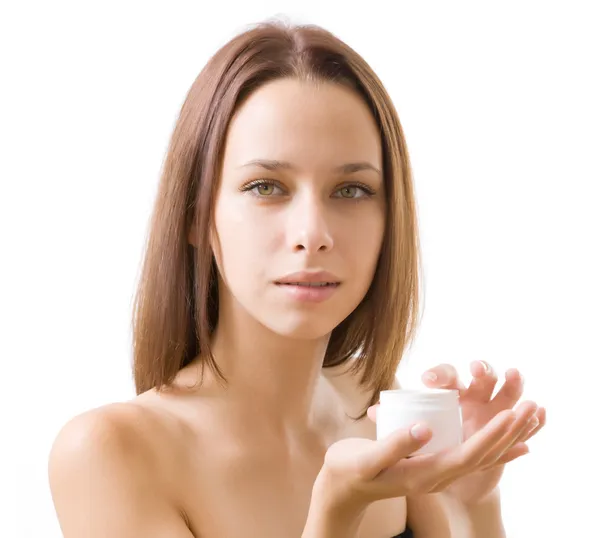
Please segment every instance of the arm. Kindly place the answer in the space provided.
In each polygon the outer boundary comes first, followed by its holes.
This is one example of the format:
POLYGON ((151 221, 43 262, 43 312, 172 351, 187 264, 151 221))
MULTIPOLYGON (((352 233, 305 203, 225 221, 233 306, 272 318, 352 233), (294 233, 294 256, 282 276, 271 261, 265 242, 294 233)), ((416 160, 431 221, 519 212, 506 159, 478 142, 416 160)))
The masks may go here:
POLYGON ((326 473, 320 472, 317 477, 313 486, 310 504, 306 522, 301 538, 348 538, 356 536, 366 510, 366 506, 346 507, 342 508, 333 501, 333 497, 329 494, 332 489, 328 482, 326 473))
POLYGON ((342 516, 336 513, 335 509, 329 510, 324 508, 317 502, 311 502, 307 519, 301 538, 347 538, 356 536, 363 516, 364 516, 364 510, 358 511, 354 514, 342 516))
POLYGON ((501 516, 499 494, 484 503, 471 507, 462 506, 443 492, 413 497, 407 497, 408 519, 407 525, 413 530, 415 538, 505 538, 505 534, 501 516))
POLYGON ((446 495, 444 497, 449 508, 453 514, 456 513, 459 518, 466 523, 469 534, 465 535, 474 538, 506 538, 501 512, 501 507, 500 494, 497 488, 491 496, 484 501, 472 506, 462 506, 457 501, 446 495))
POLYGON ((139 435, 135 435, 135 415, 117 405, 94 410, 75 417, 62 428, 54 442, 49 457, 48 469, 51 492, 61 529, 65 538, 132 538, 142 536, 149 538, 168 536, 174 538, 193 538, 180 513, 169 499, 159 480, 155 458, 147 445, 141 442, 139 435))

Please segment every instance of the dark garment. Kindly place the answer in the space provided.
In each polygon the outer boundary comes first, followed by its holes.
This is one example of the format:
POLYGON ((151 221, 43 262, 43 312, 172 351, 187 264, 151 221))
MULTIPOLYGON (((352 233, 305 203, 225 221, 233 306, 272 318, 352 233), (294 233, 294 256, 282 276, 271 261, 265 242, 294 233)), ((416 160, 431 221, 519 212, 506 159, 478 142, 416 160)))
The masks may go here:
POLYGON ((392 538, 414 538, 414 536, 411 530, 407 527, 404 532, 392 538))

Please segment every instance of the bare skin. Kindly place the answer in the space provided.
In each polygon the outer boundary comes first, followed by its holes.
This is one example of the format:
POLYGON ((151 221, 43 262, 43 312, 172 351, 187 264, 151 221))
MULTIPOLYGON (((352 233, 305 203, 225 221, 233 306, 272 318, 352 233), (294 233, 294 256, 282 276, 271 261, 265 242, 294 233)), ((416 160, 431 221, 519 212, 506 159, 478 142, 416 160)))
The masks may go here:
MULTIPOLYGON (((195 536, 224 538, 246 536, 301 536, 314 482, 329 444, 353 434, 375 439, 375 425, 366 418, 357 426, 343 412, 357 416, 367 400, 357 392, 355 382, 323 374, 322 365, 331 331, 358 306, 370 286, 376 266, 385 228, 385 198, 380 133, 367 105, 352 90, 333 84, 313 84, 286 78, 267 84, 250 95, 233 118, 228 131, 215 210, 215 233, 210 239, 219 270, 219 320, 211 342, 213 353, 230 386, 226 392, 213 382, 207 370, 201 389, 159 395, 151 390, 127 403, 115 404, 77 417, 60 433, 50 458, 50 483, 65 537, 79 536, 87 528, 90 536, 195 536), (332 296, 322 302, 300 301, 280 280, 307 271, 339 283, 332 296)), ((371 507, 359 535, 368 538, 390 538, 404 529, 406 514, 405 500, 383 501, 371 507)), ((196 374, 193 368, 180 371, 174 387, 194 384, 196 374)), ((196 245, 195 228, 191 228, 188 241, 196 245)))
MULTIPOLYGON (((206 369, 202 385, 189 390, 199 378, 195 363, 179 372, 169 392, 148 391, 128 402, 110 404, 75 417, 59 432, 49 458, 49 477, 53 499, 65 538, 164 538, 301 537, 306 522, 313 486, 329 446, 348 437, 376 440, 375 424, 367 418, 355 423, 345 415, 358 416, 369 400, 342 366, 333 371, 322 367, 331 331, 357 307, 371 284, 385 228, 385 197, 379 132, 367 106, 351 90, 331 84, 314 85, 286 79, 269 83, 251 94, 234 117, 228 132, 218 196, 215 203, 215 235, 210 239, 219 271, 219 319, 211 341, 212 352, 229 385, 224 390, 206 369), (319 275, 320 284, 334 284, 332 295, 322 301, 300 301, 299 273, 319 275)), ((360 522, 355 538, 391 538, 404 530, 407 519, 419 538, 444 538, 468 535, 448 527, 458 521, 455 509, 449 518, 435 494, 408 499, 399 497, 372 502, 360 522)), ((473 406, 473 418, 484 418, 488 408, 482 401, 481 412, 473 406)), ((193 246, 197 241, 192 228, 188 240, 193 246)))
MULTIPOLYGON (((179 425, 180 431, 167 443, 163 443, 164 450, 181 450, 189 460, 181 459, 178 471, 181 477, 181 503, 194 536, 238 537, 248 535, 265 537, 300 536, 305 523, 314 481, 321 467, 327 447, 337 440, 353 436, 375 439, 375 424, 367 418, 355 423, 345 416, 345 412, 357 412, 360 396, 351 380, 335 378, 333 374, 326 372, 320 378, 316 400, 318 408, 313 428, 298 433, 297 439, 284 443, 280 437, 256 426, 246 411, 229 406, 225 394, 219 399, 204 397, 202 390, 188 400, 149 392, 135 399, 136 404, 159 412, 168 411, 179 425)), ((389 538, 405 530, 406 502, 401 498, 373 503, 364 519, 357 538, 389 538)), ((180 381, 186 384, 196 375, 192 368, 181 372, 180 381)), ((221 392, 212 382, 209 391, 221 392)))
MULTIPOLYGON (((366 401, 365 395, 360 393, 354 380, 339 367, 326 371, 320 376, 317 388, 315 420, 311 428, 298 433, 297 439, 287 442, 249 420, 248 409, 236 407, 206 371, 202 388, 185 389, 196 381, 198 369, 192 365, 179 372, 171 392, 161 393, 151 390, 127 402, 113 404, 89 411, 68 424, 59 437, 61 456, 80 458, 83 452, 101 453, 96 457, 104 461, 104 476, 111 475, 104 490, 94 486, 89 502, 98 507, 97 518, 90 519, 91 536, 103 536, 118 531, 114 536, 149 536, 238 538, 242 536, 279 537, 301 535, 307 516, 313 483, 321 467, 327 447, 339 439, 356 436, 375 439, 375 424, 367 418, 355 423, 344 414, 355 414, 366 401), (129 519, 131 534, 124 534, 115 500, 115 489, 123 494, 122 517, 129 519), (135 456, 135 465, 123 465, 121 474, 112 474, 117 459, 127 460, 127 453, 135 456)), ((406 499, 398 498, 374 502, 366 511, 356 538, 389 538, 403 532, 406 522, 406 499)), ((72 536, 71 529, 85 529, 71 498, 63 497, 69 506, 63 505, 61 492, 82 486, 67 483, 63 473, 61 483, 53 487, 53 496, 65 536, 72 536)), ((80 482, 82 473, 76 473, 72 479, 80 482)), ((89 511, 80 512, 89 518, 89 511)))
MULTIPOLYGON (((300 432, 294 443, 259 428, 250 419, 249 408, 235 407, 229 395, 206 373, 202 387, 190 390, 197 379, 197 368, 192 365, 180 371, 169 393, 146 392, 128 402, 113 404, 89 411, 70 421, 59 434, 50 459, 50 479, 54 501, 65 537, 77 536, 160 537, 183 538, 257 536, 263 537, 300 536, 305 524, 314 481, 321 467, 326 450, 334 441, 350 438, 376 439, 374 421, 366 419, 354 423, 345 414, 356 415, 366 402, 366 395, 358 390, 356 381, 340 367, 323 371, 319 377, 315 399, 316 407, 312 429, 300 432)), ((355 538, 391 538, 402 532, 408 522, 419 538, 449 538, 453 536, 471 536, 473 521, 482 526, 482 536, 489 532, 487 518, 499 518, 495 504, 477 510, 469 522, 464 519, 464 510, 439 492, 407 498, 395 497, 370 503, 360 521, 355 538)), ((520 437, 524 441, 534 436, 545 423, 545 410, 525 401, 521 409, 530 421, 520 437)), ((453 367, 442 365, 435 370, 448 378, 439 381, 452 386, 458 384, 453 367)), ((495 385, 494 376, 481 376, 470 387, 495 385)), ((515 378, 505 385, 515 391, 514 399, 518 399, 522 389, 515 378)), ((507 461, 519 456, 517 450, 507 461)), ((371 419, 376 409, 370 408, 371 419)))

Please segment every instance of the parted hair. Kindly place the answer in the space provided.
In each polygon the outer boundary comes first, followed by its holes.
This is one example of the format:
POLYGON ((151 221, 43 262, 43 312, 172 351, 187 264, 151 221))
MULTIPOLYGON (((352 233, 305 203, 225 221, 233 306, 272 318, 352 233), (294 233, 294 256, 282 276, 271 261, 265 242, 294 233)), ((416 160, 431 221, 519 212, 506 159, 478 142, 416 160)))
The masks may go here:
MULTIPOLYGON (((362 57, 332 33, 316 25, 291 25, 276 20, 255 25, 234 37, 213 55, 192 84, 181 107, 169 144, 148 229, 138 285, 133 306, 133 373, 137 395, 152 388, 168 388, 179 370, 198 357, 203 368, 208 366, 222 382, 227 383, 211 352, 211 335, 218 321, 219 305, 216 264, 210 241, 214 223, 214 207, 227 130, 232 116, 247 96, 266 83, 283 78, 344 85, 357 93, 368 106, 380 130, 386 202, 386 224, 381 251, 371 286, 360 304, 332 331, 322 368, 348 363, 362 388, 373 394, 368 405, 376 403, 380 391, 391 387, 402 356, 414 338, 419 316, 420 252, 416 208, 411 168, 403 131, 397 112, 381 81, 362 57), (198 244, 189 245, 188 236, 193 225, 198 244)), ((367 406, 358 418, 365 417, 367 406)))

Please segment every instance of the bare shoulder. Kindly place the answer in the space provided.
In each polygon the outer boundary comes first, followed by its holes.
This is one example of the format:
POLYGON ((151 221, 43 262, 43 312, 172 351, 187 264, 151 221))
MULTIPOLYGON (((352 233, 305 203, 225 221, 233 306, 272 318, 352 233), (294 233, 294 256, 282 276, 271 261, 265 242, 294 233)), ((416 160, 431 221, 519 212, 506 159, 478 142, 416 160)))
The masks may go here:
POLYGON ((69 420, 61 429, 55 439, 50 454, 50 463, 56 463, 64 460, 69 461, 72 456, 79 458, 84 457, 91 458, 101 456, 110 456, 115 457, 119 460, 128 458, 135 459, 138 466, 153 465, 151 438, 157 425, 157 419, 147 410, 140 406, 130 402, 123 402, 110 404, 87 411, 69 420))
POLYGON ((114 440, 116 433, 119 439, 129 433, 127 427, 135 422, 134 416, 137 412, 136 408, 128 402, 110 404, 89 410, 70 419, 61 429, 56 437, 53 448, 58 447, 76 448, 82 443, 87 443, 91 436, 105 435, 110 432, 108 439, 114 440))
POLYGON ((68 421, 61 429, 55 439, 49 455, 48 474, 52 496, 64 538, 79 536, 113 536, 117 538, 144 535, 149 537, 166 535, 183 538, 192 536, 170 495, 171 490, 163 464, 164 455, 153 440, 160 422, 155 413, 136 404, 127 402, 108 405, 85 412, 68 421))

